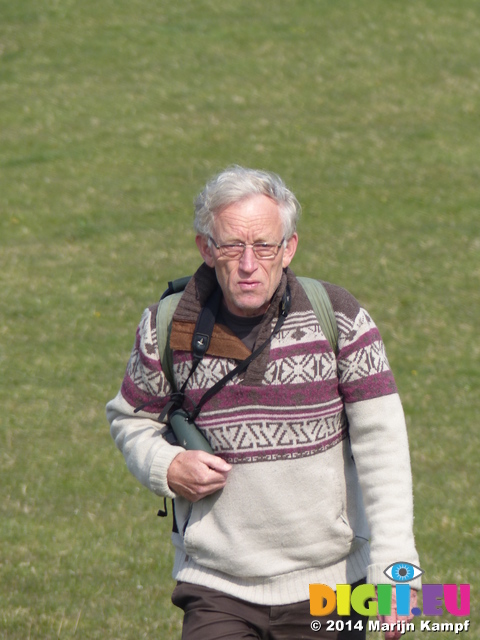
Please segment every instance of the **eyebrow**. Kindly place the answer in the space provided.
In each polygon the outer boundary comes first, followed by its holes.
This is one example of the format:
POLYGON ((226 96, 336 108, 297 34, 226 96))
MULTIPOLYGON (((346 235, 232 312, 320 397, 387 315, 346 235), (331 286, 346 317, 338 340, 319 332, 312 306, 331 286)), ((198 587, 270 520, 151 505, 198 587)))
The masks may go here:
POLYGON ((248 243, 244 240, 236 239, 228 239, 230 240, 225 240, 220 243, 217 239, 218 244, 254 244, 263 243, 272 244, 276 244, 273 240, 261 239, 257 239, 252 242, 254 243, 248 243))

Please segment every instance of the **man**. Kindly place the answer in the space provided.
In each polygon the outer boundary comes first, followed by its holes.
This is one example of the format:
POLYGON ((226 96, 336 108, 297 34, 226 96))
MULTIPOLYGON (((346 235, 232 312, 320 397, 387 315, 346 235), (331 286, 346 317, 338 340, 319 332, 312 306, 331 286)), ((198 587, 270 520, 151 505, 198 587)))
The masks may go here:
MULTIPOLYGON (((183 637, 194 640, 257 638, 365 638, 365 620, 352 613, 352 625, 343 625, 346 631, 327 631, 313 632, 309 607, 309 584, 320 583, 335 589, 337 584, 390 583, 383 570, 398 561, 419 565, 412 532, 413 512, 409 452, 403 411, 378 330, 369 315, 348 292, 334 285, 324 284, 333 305, 338 329, 337 358, 323 332, 309 298, 289 267, 298 246, 296 226, 301 207, 277 175, 233 166, 212 179, 197 199, 195 211, 196 244, 204 261, 187 286, 173 317, 170 339, 176 396, 163 370, 156 334, 157 304, 144 311, 120 393, 106 407, 112 435, 133 474, 154 493, 174 499, 175 590, 171 600, 185 611, 183 637), (194 421, 214 451, 184 450, 172 437, 171 429, 156 420, 172 397, 190 413, 199 405, 194 421), (221 299, 206 356, 193 366, 192 338, 199 315, 217 293, 221 299), (202 404, 203 394, 261 345, 265 346, 246 368, 202 404)), ((395 606, 387 622, 397 621, 395 606)), ((399 638, 397 630, 385 634, 387 638, 399 638)))

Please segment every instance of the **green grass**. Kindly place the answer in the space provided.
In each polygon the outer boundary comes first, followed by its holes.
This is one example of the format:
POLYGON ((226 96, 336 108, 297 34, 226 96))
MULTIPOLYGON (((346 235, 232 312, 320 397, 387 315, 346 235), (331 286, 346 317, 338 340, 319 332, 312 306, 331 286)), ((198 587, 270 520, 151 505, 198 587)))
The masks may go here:
MULTIPOLYGON (((478 63, 480 8, 476 0, 414 0, 234 2, 129 0, 0 1, 0 399, 2 410, 0 437, 0 637, 12 640, 63 638, 178 638, 181 616, 170 603, 172 552, 169 541, 170 522, 154 516, 160 502, 131 478, 108 433, 103 406, 118 390, 142 309, 157 299, 169 279, 192 272, 198 263, 192 227, 192 200, 208 177, 230 163, 279 171, 303 204, 299 251, 292 266, 298 273, 320 277, 347 287, 366 305, 382 331, 407 413, 414 477, 417 542, 427 582, 472 583, 472 638, 480 638, 478 622, 479 509, 478 502, 479 344, 480 74, 478 63)), ((415 638, 439 637, 417 631, 415 638)))

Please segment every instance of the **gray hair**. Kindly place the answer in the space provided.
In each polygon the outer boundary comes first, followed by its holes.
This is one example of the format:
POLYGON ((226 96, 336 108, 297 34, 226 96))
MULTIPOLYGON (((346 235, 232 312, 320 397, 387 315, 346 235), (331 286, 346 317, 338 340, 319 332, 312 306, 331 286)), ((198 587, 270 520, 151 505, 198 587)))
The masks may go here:
POLYGON ((246 168, 235 165, 224 170, 208 182, 203 190, 195 200, 195 213, 194 228, 200 235, 207 236, 212 234, 215 216, 230 205, 235 204, 249 197, 257 195, 264 195, 272 199, 279 207, 279 211, 281 215, 286 241, 294 234, 301 211, 301 207, 295 196, 285 185, 281 178, 274 173, 246 168))

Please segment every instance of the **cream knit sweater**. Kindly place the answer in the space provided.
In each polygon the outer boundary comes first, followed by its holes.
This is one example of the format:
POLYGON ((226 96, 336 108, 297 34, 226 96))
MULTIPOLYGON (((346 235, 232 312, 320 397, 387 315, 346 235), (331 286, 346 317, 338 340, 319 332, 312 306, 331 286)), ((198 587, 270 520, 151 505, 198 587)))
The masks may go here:
MULTIPOLYGON (((321 330, 309 300, 292 272, 287 269, 257 338, 258 345, 270 334, 287 281, 292 291, 292 308, 280 332, 241 377, 233 380, 204 406, 196 422, 217 454, 234 465, 224 490, 193 504, 172 493, 165 481, 169 464, 180 451, 167 428, 156 421, 170 394, 170 386, 162 372, 155 330, 156 305, 144 311, 120 393, 106 407, 112 435, 137 480, 158 495, 174 498, 175 516, 178 532, 171 535, 176 552, 173 574, 176 579, 208 586, 259 604, 278 605, 309 599, 309 583, 339 584, 352 583, 366 576, 369 583, 390 582, 383 572, 391 563, 402 561, 419 565, 412 532, 413 517, 412 488, 407 435, 402 407, 378 330, 367 313, 346 290, 326 284, 336 315, 339 332, 339 351, 337 360, 321 330), (157 399, 136 415, 135 406, 157 399)), ((179 387, 191 368, 190 340, 199 310, 215 285, 215 273, 203 264, 190 283, 175 313, 171 340, 175 378, 179 387)), ((224 327, 216 324, 209 351, 189 383, 188 395, 194 402, 245 355, 245 346, 224 327)))

